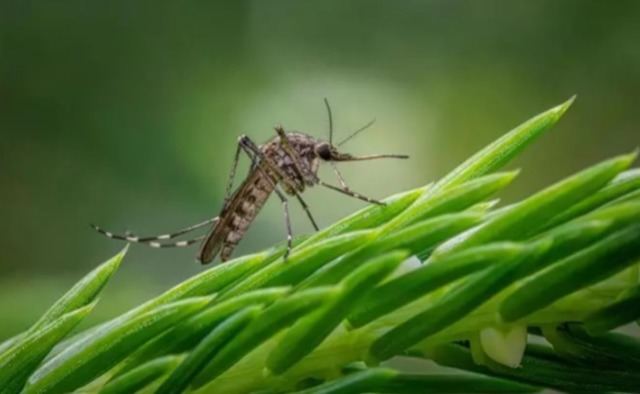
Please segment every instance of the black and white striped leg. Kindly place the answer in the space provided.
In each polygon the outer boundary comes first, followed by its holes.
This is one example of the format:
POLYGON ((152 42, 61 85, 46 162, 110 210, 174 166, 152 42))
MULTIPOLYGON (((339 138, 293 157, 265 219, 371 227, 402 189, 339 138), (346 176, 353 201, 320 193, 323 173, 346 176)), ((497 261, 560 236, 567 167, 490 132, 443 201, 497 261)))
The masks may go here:
MULTIPOLYGON (((219 221, 219 217, 213 217, 215 218, 208 219, 200 223, 175 231, 176 232, 161 235, 142 237, 137 236, 128 232, 123 235, 110 232, 103 229, 96 225, 90 224, 91 227, 108 238, 120 240, 135 243, 149 244, 154 243, 157 245, 172 245, 177 243, 162 244, 157 241, 169 240, 180 236, 203 227, 219 221)), ((181 244, 185 241, 180 241, 178 247, 191 245, 196 240, 186 245, 181 244)), ((170 247, 168 246, 152 246, 155 247, 170 247)))
POLYGON ((174 242, 164 243, 153 241, 144 243, 144 245, 148 245, 149 247, 156 248, 173 248, 188 247, 203 240, 207 235, 203 235, 193 239, 177 241, 174 242))
POLYGON ((330 189, 341 193, 361 200, 370 203, 380 205, 387 205, 380 201, 369 198, 353 191, 348 188, 344 188, 335 186, 322 181, 320 181, 320 185, 330 189))
POLYGON ((301 194, 296 193, 296 196, 299 202, 305 211, 307 215, 315 230, 315 231, 319 231, 319 228, 316 222, 313 217, 309 208, 305 201, 304 201, 300 195, 301 194))

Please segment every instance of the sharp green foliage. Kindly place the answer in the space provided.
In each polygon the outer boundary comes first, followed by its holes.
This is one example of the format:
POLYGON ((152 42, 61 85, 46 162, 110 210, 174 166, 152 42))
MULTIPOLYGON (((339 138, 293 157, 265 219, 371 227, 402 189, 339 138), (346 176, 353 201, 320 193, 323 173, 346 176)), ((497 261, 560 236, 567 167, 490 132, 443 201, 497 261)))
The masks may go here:
POLYGON ((2 393, 16 393, 20 392, 30 374, 36 369, 39 364, 46 356, 56 343, 64 337, 81 322, 83 318, 87 316, 93 308, 95 304, 89 304, 59 317, 50 323, 39 329, 27 335, 17 342, 8 350, 0 356, 0 387, 3 387, 2 393))
POLYGON ((187 351, 194 347, 210 331, 226 319, 243 309, 253 306, 263 306, 271 303, 283 297, 289 292, 289 288, 276 287, 252 291, 231 299, 215 304, 188 318, 184 321, 148 342, 128 358, 120 370, 126 371, 129 366, 133 366, 162 355, 187 351))
POLYGON ((286 334, 277 347, 272 350, 266 362, 267 367, 273 374, 281 374, 309 353, 325 339, 340 323, 354 307, 362 297, 371 292, 373 287, 388 275, 404 260, 408 257, 408 253, 397 251, 373 259, 356 270, 342 281, 339 288, 339 294, 330 302, 326 302, 321 308, 298 321, 286 334))
POLYGON ((324 303, 328 303, 340 295, 340 288, 323 288, 319 287, 296 293, 291 296, 277 302, 255 317, 258 324, 249 327, 236 336, 212 358, 204 369, 193 381, 193 387, 199 387, 210 381, 229 368, 238 360, 270 338, 289 326, 300 318, 324 303))
POLYGON ((597 191, 619 173, 628 167, 636 157, 636 153, 611 159, 587 169, 540 192, 498 215, 494 217, 482 225, 444 244, 437 250, 436 254, 446 253, 451 251, 500 239, 517 240, 532 235, 556 215, 597 191))
POLYGON ((168 373, 174 370, 179 364, 182 358, 179 356, 165 356, 153 360, 143 364, 108 382, 100 391, 101 394, 127 394, 137 392, 168 373))
POLYGON ((385 205, 370 205, 326 228, 317 232, 302 243, 299 247, 304 247, 315 243, 321 240, 339 235, 356 230, 367 229, 383 224, 392 219, 404 210, 423 194, 431 188, 431 184, 424 187, 395 195, 383 200, 385 205))
POLYGON ((622 155, 596 164, 511 205, 497 208, 495 195, 514 181, 519 171, 497 172, 531 142, 555 125, 574 99, 530 119, 486 147, 437 182, 387 198, 384 205, 371 205, 302 240, 285 260, 284 244, 210 268, 131 310, 61 342, 94 306, 98 293, 120 265, 124 251, 91 272, 50 308, 29 330, 0 344, 0 393, 135 392, 179 393, 183 392, 239 394, 253 392, 276 393, 293 392, 308 393, 524 393, 549 388, 573 392, 635 392, 640 385, 640 339, 608 331, 640 318, 640 169, 628 169, 637 154, 622 155), (414 375, 376 365, 396 355, 425 358, 466 372, 449 375, 414 375), (553 347, 527 344, 527 330, 544 336, 553 347), (491 377, 465 374, 469 371, 491 377))
POLYGON ((470 376, 446 375, 425 375, 403 374, 391 369, 381 368, 372 368, 360 372, 356 372, 331 382, 305 390, 296 392, 296 394, 352 394, 372 392, 402 394, 429 393, 438 394, 443 393, 456 394, 464 394, 485 393, 490 394, 509 393, 513 394, 520 393, 530 393, 539 392, 537 388, 527 385, 510 382, 505 380, 470 376))
POLYGON ((557 354, 566 359, 588 367, 595 367, 638 374, 640 370, 640 340, 615 333, 607 333, 592 337, 581 325, 571 324, 543 328, 544 337, 552 344, 557 354))
POLYGON ((547 227, 550 228, 580 216, 593 210, 613 200, 626 197, 640 189, 640 169, 633 169, 621 173, 607 185, 595 193, 591 196, 586 198, 553 218, 547 227))
POLYGON ((528 281, 516 290, 502 303, 499 312, 503 320, 509 322, 517 320, 540 309, 549 305, 556 300, 612 275, 637 262, 640 257, 640 225, 635 225, 615 233, 587 248, 559 262, 528 281))
POLYGON ((359 308, 349 316, 349 323, 355 328, 363 326, 376 319, 437 289, 458 279, 495 264, 501 264, 514 259, 524 251, 525 246, 514 243, 495 243, 490 245, 471 248, 445 257, 441 261, 429 263, 381 285, 368 295, 360 304, 359 308))
POLYGON ((601 334, 636 320, 640 319, 640 286, 636 286, 622 294, 620 299, 588 316, 585 320, 585 327, 588 332, 592 334, 601 334))
POLYGON ((326 262, 335 258, 372 238, 373 233, 366 231, 358 231, 324 240, 309 247, 294 250, 286 261, 282 257, 241 281, 224 294, 223 299, 269 284, 274 285, 284 285, 295 284, 316 270, 326 262))
POLYGON ((521 253, 515 255, 514 260, 491 266, 483 271, 472 275, 464 283, 448 291, 447 294, 407 321, 399 325, 375 341, 371 348, 372 356, 378 360, 384 360, 402 352, 426 338, 442 330, 468 314, 510 284, 520 268, 520 264, 528 259, 535 259, 550 247, 550 241, 530 245, 521 253))
POLYGON ((432 248, 440 242, 454 235, 479 223, 484 215, 477 213, 463 213, 444 215, 415 225, 388 237, 379 237, 377 242, 358 248, 354 251, 343 255, 339 258, 327 264, 309 276, 300 284, 300 288, 334 284, 354 270, 370 256, 396 249, 406 249, 415 254, 423 252, 432 248))
POLYGON ((126 246, 121 252, 89 273, 75 285, 64 295, 30 328, 30 332, 34 332, 63 315, 89 304, 94 300, 109 280, 119 267, 126 253, 126 246))
POLYGON ((88 338, 72 345, 52 359, 31 376, 25 389, 25 393, 49 392, 54 393, 65 393, 82 386, 106 372, 120 361, 134 349, 151 338, 188 316, 200 310, 210 302, 211 298, 193 298, 161 306, 147 313, 104 328, 88 338))
POLYGON ((226 342, 232 339, 236 332, 240 331, 252 321, 256 319, 261 312, 262 308, 258 306, 252 306, 239 311, 209 333, 168 378, 160 387, 157 391, 158 394, 180 393, 189 386, 190 382, 198 375, 207 364, 210 359, 214 357, 220 350, 224 348, 226 342))
POLYGON ((563 115, 573 103, 575 96, 563 103, 530 119, 504 135, 471 157, 447 175, 436 184, 435 188, 446 188, 494 171, 505 165, 534 140, 552 127, 563 115))
POLYGON ((443 365, 472 371, 489 375, 496 376, 534 385, 552 388, 563 391, 572 392, 636 392, 640 384, 640 374, 623 371, 575 365, 574 360, 566 360, 558 356, 549 348, 532 345, 528 346, 520 368, 510 368, 489 360, 485 365, 479 365, 472 359, 470 350, 464 346, 453 344, 440 346, 425 353, 425 356, 443 365))

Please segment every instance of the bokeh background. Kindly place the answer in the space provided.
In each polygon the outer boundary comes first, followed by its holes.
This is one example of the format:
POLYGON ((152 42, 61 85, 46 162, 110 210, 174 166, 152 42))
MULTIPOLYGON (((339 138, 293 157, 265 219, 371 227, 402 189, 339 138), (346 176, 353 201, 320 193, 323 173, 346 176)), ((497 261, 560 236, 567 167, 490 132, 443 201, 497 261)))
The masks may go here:
MULTIPOLYGON (((384 161, 341 165, 352 188, 376 198, 433 181, 488 142, 533 115, 578 94, 578 101, 553 132, 543 137, 511 166, 524 168, 520 178, 502 196, 509 202, 602 158, 634 149, 640 142, 638 107, 640 103, 640 1, 378 1, 90 2, 78 1, 0 1, 0 339, 23 330, 78 278, 124 246, 96 235, 87 225, 93 221, 115 231, 130 230, 144 234, 164 233, 215 215, 220 206, 238 135, 244 132, 259 142, 270 138, 275 124, 325 137, 329 128, 322 98, 328 97, 333 107, 337 136, 344 136, 376 117, 376 125, 344 147, 354 153, 387 152, 411 154, 410 161, 384 161)), ((112 280, 93 318, 99 319, 119 312, 204 269, 194 261, 195 250, 154 250, 133 246, 117 276, 112 280)), ((284 233, 280 205, 271 200, 235 254, 259 250, 283 239, 284 233)), ((321 225, 327 225, 364 204, 327 190, 313 189, 305 195, 321 225)), ((296 233, 312 231, 301 209, 292 208, 296 233)))

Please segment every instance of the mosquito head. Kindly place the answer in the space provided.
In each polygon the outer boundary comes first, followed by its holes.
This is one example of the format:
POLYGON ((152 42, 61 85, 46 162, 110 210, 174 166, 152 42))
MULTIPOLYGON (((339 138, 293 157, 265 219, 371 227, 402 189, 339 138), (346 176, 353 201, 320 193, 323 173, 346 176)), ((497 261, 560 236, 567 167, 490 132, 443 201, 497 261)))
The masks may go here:
POLYGON ((345 143, 363 131, 369 128, 375 121, 375 119, 353 132, 335 146, 333 144, 333 121, 332 112, 328 101, 325 97, 324 102, 327 110, 329 122, 329 142, 323 141, 317 142, 314 147, 314 151, 317 156, 324 161, 338 162, 370 160, 376 159, 387 158, 407 159, 408 155, 388 154, 380 154, 361 156, 356 156, 346 153, 339 152, 337 148, 345 143))
POLYGON ((317 156, 324 161, 340 162, 353 161, 358 161, 388 158, 407 159, 409 155, 391 154, 377 154, 373 155, 357 156, 347 153, 339 152, 337 148, 328 142, 322 141, 315 144, 314 150, 317 156))

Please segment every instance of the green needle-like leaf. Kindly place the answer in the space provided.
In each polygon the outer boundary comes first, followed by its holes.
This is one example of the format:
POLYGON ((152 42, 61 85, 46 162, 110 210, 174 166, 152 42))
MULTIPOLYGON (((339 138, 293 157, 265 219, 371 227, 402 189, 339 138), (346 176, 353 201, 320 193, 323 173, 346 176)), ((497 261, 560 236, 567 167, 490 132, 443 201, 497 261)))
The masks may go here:
POLYGON ((555 352, 570 362, 588 367, 637 373, 640 369, 640 339, 613 333, 602 334, 597 337, 590 336, 580 324, 571 323, 554 326, 546 326, 542 329, 545 338, 552 344, 555 352))
POLYGON ((229 340, 251 322, 255 320, 259 314, 262 308, 258 306, 252 306, 244 309, 238 312, 228 319, 206 336, 203 340, 175 370, 156 392, 158 394, 167 394, 174 393, 178 394, 188 387, 193 378, 199 373, 211 358, 215 356, 217 352, 226 345, 229 340))
POLYGON ((623 372, 577 366, 558 357, 548 348, 529 344, 521 368, 510 368, 486 359, 487 366, 478 365, 472 359, 469 349, 456 344, 447 344, 428 350, 427 356, 442 365, 506 378, 530 384, 553 388, 568 392, 590 392, 597 393, 613 391, 628 392, 635 392, 640 384, 640 375, 623 372))
POLYGON ((608 160, 578 173, 538 193, 489 220, 484 224, 457 237, 444 244, 435 251, 436 255, 496 240, 517 240, 533 235, 558 212, 568 208, 597 191, 619 173, 627 168, 635 159, 636 153, 624 155, 608 160))
POLYGON ((78 282, 49 309, 30 329, 33 332, 63 315, 83 306, 90 304, 97 296, 109 280, 119 267, 126 253, 127 249, 126 246, 122 251, 106 262, 97 267, 78 282))
POLYGON ((18 341, 7 351, 0 355, 0 393, 19 393, 30 375, 55 345, 84 319, 91 311, 95 304, 88 304, 64 315, 36 330, 31 330, 29 334, 18 341))
POLYGON ((371 231, 356 231, 324 240, 310 246, 294 250, 286 261, 282 258, 264 267, 236 284, 228 291, 224 293, 221 299, 227 299, 243 292, 265 286, 268 284, 274 286, 289 285, 297 283, 326 263, 373 238, 375 234, 371 231))
POLYGON ((165 356, 145 363, 110 381, 101 389, 100 394, 127 394, 137 392, 168 373, 172 371, 178 366, 182 359, 180 356, 165 356))
POLYGON ((476 247, 446 256, 440 261, 428 263, 417 269, 383 284, 378 287, 362 301, 349 317, 350 326, 357 328, 365 325, 383 315, 389 313, 410 302, 462 277, 495 264, 501 264, 512 260, 518 255, 523 253, 526 249, 523 245, 515 243, 495 243, 490 245, 476 247))
POLYGON ((212 380, 230 367, 236 362, 267 340, 292 324, 301 317, 325 303, 329 303, 338 296, 340 292, 339 288, 319 287, 295 293, 288 297, 275 302, 256 317, 257 324, 252 324, 238 334, 211 359, 207 365, 196 377, 192 382, 192 388, 198 388, 212 380))
POLYGON ((504 135, 474 155, 448 174, 435 185, 435 189, 447 188, 499 169, 508 162, 532 142, 553 126, 562 116, 575 100, 575 96, 562 104, 546 111, 530 119, 504 135))
POLYGON ((519 319, 549 305, 554 301, 616 273, 640 259, 640 225, 635 225, 615 233, 591 246, 569 257, 537 275, 517 289, 500 305, 499 312, 504 322, 511 322, 519 319))
POLYGON ((335 284, 341 280, 373 256, 395 249, 407 249, 413 254, 422 253, 433 248, 441 242, 479 223, 484 215, 480 213, 473 213, 464 212, 454 214, 442 215, 413 225, 378 241, 355 250, 342 256, 318 270, 299 285, 300 288, 309 288, 314 286, 335 284))
POLYGON ((192 316, 148 342, 138 350, 120 367, 120 371, 126 371, 130 366, 139 364, 165 354, 180 353, 191 349, 217 325, 237 312, 250 306, 259 305, 267 305, 285 296, 291 289, 282 287, 275 287, 271 288, 255 290, 215 304, 192 316))
POLYGON ((407 226, 422 219, 448 213, 458 212, 483 201, 512 182, 518 174, 518 170, 509 172, 498 173, 482 176, 437 192, 431 191, 427 199, 427 195, 415 202, 407 209, 403 213, 386 225, 382 226, 381 233, 387 233, 394 229, 407 226))
POLYGON ((584 322, 586 330, 590 333, 596 335, 601 334, 633 321, 640 319, 640 286, 636 286, 623 294, 620 299, 588 316, 584 322))
POLYGON ((408 394, 422 393, 427 394, 469 394, 481 393, 492 394, 507 393, 511 394, 539 392, 537 388, 500 379, 470 376, 450 375, 430 375, 403 374, 387 368, 374 368, 354 373, 327 383, 305 390, 296 392, 296 394, 357 394, 371 392, 381 393, 408 394))
POLYGON ((85 340, 75 343, 53 358, 31 376, 25 389, 25 393, 67 393, 80 387, 103 374, 148 340, 177 322, 205 307, 211 301, 210 297, 203 297, 184 300, 162 306, 138 317, 122 321, 117 324, 106 327, 85 340))
POLYGON ((408 254, 404 252, 396 251, 376 258, 363 265, 346 278, 340 285, 340 294, 331 302, 326 304, 317 311, 301 319, 289 330, 276 348, 272 350, 266 362, 267 367, 273 374, 281 374, 309 353, 323 341, 340 323, 363 296, 371 291, 374 286, 388 275, 403 261, 407 258, 408 254))
POLYGON ((383 201, 385 205, 372 204, 339 221, 332 225, 315 233, 297 247, 302 248, 322 240, 349 232, 359 230, 372 228, 380 225, 392 219, 404 210, 425 192, 430 189, 431 185, 398 194, 385 199, 383 201))
POLYGON ((640 169, 632 169, 621 173, 606 186, 597 192, 583 200, 569 209, 562 212, 551 220, 551 222, 545 227, 551 228, 565 222, 591 211, 609 202, 613 201, 634 191, 640 189, 640 169))
POLYGON ((438 332, 457 321, 481 305, 510 284, 517 276, 521 268, 521 263, 529 259, 536 259, 550 247, 550 242, 543 241, 538 243, 527 246, 527 250, 517 256, 515 261, 507 262, 492 266, 485 270, 472 275, 469 279, 460 285, 448 291, 446 295, 407 321, 399 325, 376 340, 371 347, 371 354, 373 358, 381 361, 401 353, 425 338, 438 332))

